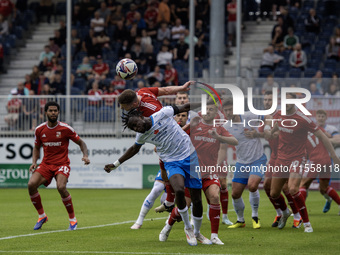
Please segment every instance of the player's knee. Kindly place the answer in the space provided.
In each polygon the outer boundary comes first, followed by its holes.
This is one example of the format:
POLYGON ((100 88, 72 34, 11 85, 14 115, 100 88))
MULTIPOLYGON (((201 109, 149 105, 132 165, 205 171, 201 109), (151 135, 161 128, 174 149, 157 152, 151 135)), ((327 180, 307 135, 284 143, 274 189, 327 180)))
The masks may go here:
POLYGON ((280 194, 280 191, 278 192, 274 190, 271 190, 270 192, 270 196, 272 199, 276 199, 279 198, 280 194))
POLYGON ((213 195, 209 197, 211 198, 209 199, 211 204, 218 204, 219 202, 219 196, 216 194, 213 195))
POLYGON ((289 187, 289 192, 292 196, 293 195, 299 192, 299 187, 289 187))
POLYGON ((67 191, 66 188, 66 184, 57 184, 57 189, 60 194, 62 194, 66 192, 67 191))
POLYGON ((232 192, 232 198, 235 199, 239 199, 240 198, 242 194, 238 192, 232 192))
POLYGON ((319 190, 322 195, 326 194, 327 187, 322 187, 320 184, 319 190))
POLYGON ((257 185, 251 184, 248 186, 248 188, 250 192, 254 192, 257 191, 258 187, 257 185))

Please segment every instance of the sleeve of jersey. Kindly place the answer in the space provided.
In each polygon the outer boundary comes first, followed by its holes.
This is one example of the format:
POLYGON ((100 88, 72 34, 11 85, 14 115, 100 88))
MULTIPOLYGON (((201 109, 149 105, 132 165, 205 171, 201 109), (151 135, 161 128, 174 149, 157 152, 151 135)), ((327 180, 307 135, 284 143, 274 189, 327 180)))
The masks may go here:
POLYGON ((40 132, 36 129, 35 130, 34 144, 36 145, 39 146, 41 145, 40 135, 40 132))
POLYGON ((178 108, 175 106, 166 106, 162 108, 159 112, 163 112, 165 115, 169 117, 173 117, 174 115, 178 113, 178 108))
POLYGON ((225 137, 232 137, 232 136, 224 127, 220 127, 220 135, 224 136, 225 137))
POLYGON ((75 131, 71 131, 70 129, 70 139, 74 142, 78 142, 80 138, 76 132, 75 131))
POLYGON ((156 87, 152 87, 150 88, 143 88, 138 91, 138 95, 142 95, 144 93, 154 94, 157 98, 158 94, 158 88, 156 87))
POLYGON ((306 119, 305 124, 306 128, 309 132, 314 133, 318 130, 319 130, 319 127, 311 120, 307 117, 305 118, 307 118, 311 121, 309 123, 306 119))
POLYGON ((143 134, 137 133, 135 141, 135 144, 139 145, 143 145, 145 142, 142 137, 142 135, 143 134))

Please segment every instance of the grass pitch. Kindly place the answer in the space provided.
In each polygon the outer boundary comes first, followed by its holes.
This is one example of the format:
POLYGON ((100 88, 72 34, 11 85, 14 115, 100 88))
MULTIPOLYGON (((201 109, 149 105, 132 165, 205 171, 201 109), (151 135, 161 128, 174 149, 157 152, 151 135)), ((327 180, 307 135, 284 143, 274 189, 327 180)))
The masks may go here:
MULTIPOLYGON (((293 217, 289 218, 287 225, 283 230, 273 229, 271 225, 276 213, 262 190, 259 213, 262 228, 257 230, 251 228, 251 213, 247 190, 243 196, 246 207, 245 213, 246 227, 242 229, 229 229, 224 225, 220 224, 219 237, 226 244, 222 246, 212 245, 208 246, 199 244, 194 248, 187 244, 183 228, 183 223, 176 223, 171 232, 167 242, 158 242, 159 233, 163 227, 167 214, 156 214, 152 209, 148 214, 142 228, 138 230, 131 230, 130 227, 138 217, 140 208, 149 190, 69 190, 72 196, 78 223, 78 231, 65 231, 68 227, 68 216, 57 190, 40 189, 43 205, 49 220, 39 231, 34 231, 33 227, 38 217, 36 211, 31 203, 26 189, 0 189, 0 221, 0 254, 110 254, 274 254, 339 254, 340 246, 339 242, 340 234, 340 216, 338 216, 338 207, 333 201, 331 210, 327 214, 321 213, 325 200, 318 192, 310 192, 307 201, 307 205, 314 233, 304 233, 303 228, 297 229, 291 229, 293 217)), ((201 232, 210 239, 210 222, 204 217, 201 232)), ((236 221, 236 214, 232 209, 229 213, 229 220, 236 221)), ((233 209, 230 198, 229 208, 233 209)), ((159 204, 159 198, 155 204, 159 204)), ((204 201, 204 211, 206 206, 204 201)))

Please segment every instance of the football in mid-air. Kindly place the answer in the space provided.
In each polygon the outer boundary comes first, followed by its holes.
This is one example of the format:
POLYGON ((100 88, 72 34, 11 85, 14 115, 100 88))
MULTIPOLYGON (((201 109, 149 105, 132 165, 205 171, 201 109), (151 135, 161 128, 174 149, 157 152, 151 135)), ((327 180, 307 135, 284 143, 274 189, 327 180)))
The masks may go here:
POLYGON ((132 60, 128 58, 126 58, 119 61, 116 66, 116 71, 117 75, 121 77, 123 79, 129 80, 134 78, 136 75, 138 71, 137 64, 132 60))

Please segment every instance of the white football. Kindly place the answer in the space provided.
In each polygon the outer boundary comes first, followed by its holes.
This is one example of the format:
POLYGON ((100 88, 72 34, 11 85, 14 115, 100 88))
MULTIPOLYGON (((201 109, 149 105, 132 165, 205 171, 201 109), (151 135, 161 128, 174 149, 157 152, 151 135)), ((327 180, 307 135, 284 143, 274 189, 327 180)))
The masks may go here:
POLYGON ((123 79, 129 80, 134 78, 136 75, 138 71, 137 64, 132 60, 128 58, 126 58, 119 61, 116 66, 116 71, 117 75, 121 77, 123 79))

